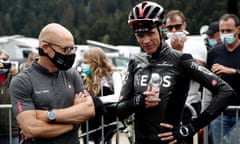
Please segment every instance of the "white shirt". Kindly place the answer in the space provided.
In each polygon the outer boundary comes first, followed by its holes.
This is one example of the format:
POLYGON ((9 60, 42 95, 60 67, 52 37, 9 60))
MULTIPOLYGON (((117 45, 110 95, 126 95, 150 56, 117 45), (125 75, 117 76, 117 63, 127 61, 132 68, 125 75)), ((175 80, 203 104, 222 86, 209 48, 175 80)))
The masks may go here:
MULTIPOLYGON (((192 55, 194 59, 200 60, 206 63, 207 57, 207 49, 204 43, 205 42, 201 42, 187 38, 187 39, 184 44, 183 50, 182 51, 183 53, 187 53, 192 55)), ((187 104, 196 103, 201 101, 201 92, 199 91, 200 85, 198 82, 191 80, 190 83, 190 87, 188 92, 188 96, 186 102, 187 104)), ((168 43, 170 47, 172 47, 170 41, 170 39, 169 38, 166 42, 168 43)))

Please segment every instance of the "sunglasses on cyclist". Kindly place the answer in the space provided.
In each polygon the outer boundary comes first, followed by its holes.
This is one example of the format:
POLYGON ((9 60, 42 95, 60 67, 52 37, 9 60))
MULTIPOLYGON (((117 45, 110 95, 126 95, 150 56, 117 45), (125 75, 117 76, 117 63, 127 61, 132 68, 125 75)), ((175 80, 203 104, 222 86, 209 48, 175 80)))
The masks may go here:
POLYGON ((135 20, 129 21, 129 25, 131 26, 135 33, 140 32, 146 32, 150 30, 155 26, 157 25, 157 22, 156 22, 152 20, 148 20, 144 19, 142 20, 135 20))
POLYGON ((181 28, 182 24, 178 24, 174 25, 170 25, 166 26, 167 30, 170 31, 174 28, 177 30, 179 30, 181 28))

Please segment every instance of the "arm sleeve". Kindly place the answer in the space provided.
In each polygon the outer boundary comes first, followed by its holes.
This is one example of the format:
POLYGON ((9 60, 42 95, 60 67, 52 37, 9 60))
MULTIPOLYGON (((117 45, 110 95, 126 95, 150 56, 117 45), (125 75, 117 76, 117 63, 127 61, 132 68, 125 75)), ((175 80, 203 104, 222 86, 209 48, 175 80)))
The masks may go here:
POLYGON ((29 79, 26 77, 20 74, 16 76, 12 79, 12 80, 10 84, 9 90, 10 90, 11 101, 13 108, 14 114, 16 115, 21 112, 23 111, 30 110, 34 110, 35 108, 34 104, 31 97, 32 93, 32 86, 29 79))
POLYGON ((183 54, 182 62, 183 66, 187 72, 190 77, 201 84, 212 92, 212 99, 208 107, 201 113, 199 117, 192 122, 195 129, 196 130, 198 130, 206 125, 218 115, 230 104, 231 100, 232 99, 236 97, 236 94, 232 88, 226 82, 204 67, 199 65, 198 63, 193 60, 188 58, 188 56, 184 56, 183 54))
POLYGON ((84 88, 82 78, 80 74, 78 74, 78 72, 74 70, 72 70, 73 79, 74 83, 75 90, 75 94, 83 91, 84 88))
POLYGON ((125 76, 123 84, 120 95, 121 97, 121 98, 117 106, 117 114, 120 119, 122 119, 126 118, 131 115, 131 114, 135 112, 136 108, 134 105, 134 94, 133 90, 134 80, 134 61, 132 60, 130 60, 128 65, 128 69, 125 76))

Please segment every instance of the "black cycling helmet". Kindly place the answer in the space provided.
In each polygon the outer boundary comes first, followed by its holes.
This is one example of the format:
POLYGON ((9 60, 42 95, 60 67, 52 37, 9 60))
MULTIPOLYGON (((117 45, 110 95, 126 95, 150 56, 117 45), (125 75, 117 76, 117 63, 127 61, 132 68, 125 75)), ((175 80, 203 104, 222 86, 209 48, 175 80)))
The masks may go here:
POLYGON ((136 5, 129 14, 128 20, 128 24, 130 25, 134 32, 135 33, 142 32, 146 32, 157 26, 161 25, 163 23, 164 19, 164 8, 160 5, 154 2, 146 1, 145 1, 136 5))

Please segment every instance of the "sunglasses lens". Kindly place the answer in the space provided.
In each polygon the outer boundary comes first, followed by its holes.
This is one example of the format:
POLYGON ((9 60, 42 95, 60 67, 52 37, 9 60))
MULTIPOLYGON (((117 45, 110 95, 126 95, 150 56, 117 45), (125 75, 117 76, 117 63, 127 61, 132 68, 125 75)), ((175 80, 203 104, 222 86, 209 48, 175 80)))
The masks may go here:
POLYGON ((152 20, 135 20, 137 21, 132 21, 130 22, 130 26, 134 29, 139 29, 142 28, 140 29, 152 27, 154 24, 152 20))
POLYGON ((170 25, 165 27, 170 31, 174 28, 177 30, 179 30, 181 28, 182 24, 178 24, 174 25, 170 25))

